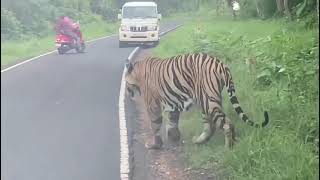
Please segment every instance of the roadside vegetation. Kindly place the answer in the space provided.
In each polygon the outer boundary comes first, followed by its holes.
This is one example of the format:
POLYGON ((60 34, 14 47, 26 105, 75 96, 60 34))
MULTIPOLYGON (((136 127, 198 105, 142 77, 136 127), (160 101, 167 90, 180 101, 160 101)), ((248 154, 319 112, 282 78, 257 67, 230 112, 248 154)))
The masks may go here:
POLYGON ((88 40, 104 36, 110 34, 115 33, 117 28, 116 21, 117 8, 113 1, 85 0, 70 1, 56 0, 28 0, 24 1, 12 0, 1 1, 1 66, 14 63, 18 60, 21 60, 35 56, 55 49, 55 39, 54 24, 56 19, 61 15, 67 15, 76 21, 79 21, 84 35, 85 40, 88 40))
MULTIPOLYGON (((185 160, 192 168, 203 168, 214 173, 221 179, 250 180, 281 180, 286 179, 295 180, 306 179, 311 180, 319 178, 319 63, 319 52, 317 18, 315 10, 306 10, 310 6, 306 6, 303 11, 304 15, 298 16, 296 10, 299 6, 291 6, 291 17, 285 14, 281 17, 265 15, 259 17, 254 4, 250 5, 249 1, 241 1, 249 3, 241 6, 246 13, 239 14, 236 21, 225 8, 218 16, 215 9, 200 8, 196 13, 185 15, 191 17, 183 27, 161 39, 159 46, 153 51, 153 55, 164 58, 183 53, 198 52, 205 52, 218 57, 225 63, 229 65, 234 78, 236 91, 241 105, 250 118, 259 123, 263 120, 263 111, 268 110, 270 118, 270 123, 266 128, 256 129, 241 122, 224 91, 224 110, 229 117, 235 123, 238 142, 232 150, 224 149, 224 137, 222 131, 217 131, 207 144, 198 146, 191 143, 192 137, 201 134, 201 114, 195 109, 182 115, 179 126, 185 140, 184 149, 185 160), (254 7, 250 14, 247 7, 254 7)), ((274 8, 273 13, 278 12, 274 8)))
MULTIPOLYGON (((14 63, 18 60, 21 60, 29 58, 51 51, 55 49, 55 34, 53 33, 46 36, 15 40, 5 41, 1 43, 1 65, 5 65, 14 63)), ((81 25, 81 29, 84 37, 86 41, 104 36, 115 33, 118 27, 116 23, 110 23, 106 22, 99 17, 96 17, 95 21, 88 24, 81 25)))

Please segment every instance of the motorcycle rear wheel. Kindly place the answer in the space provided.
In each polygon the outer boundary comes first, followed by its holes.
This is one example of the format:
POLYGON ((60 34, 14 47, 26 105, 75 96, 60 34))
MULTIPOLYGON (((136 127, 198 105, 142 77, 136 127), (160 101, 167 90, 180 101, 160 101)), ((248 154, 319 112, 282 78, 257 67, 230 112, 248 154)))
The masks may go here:
POLYGON ((57 49, 59 54, 64 54, 66 52, 62 49, 59 48, 57 49))
POLYGON ((85 44, 83 43, 81 43, 81 46, 76 48, 77 53, 83 53, 85 49, 85 44))

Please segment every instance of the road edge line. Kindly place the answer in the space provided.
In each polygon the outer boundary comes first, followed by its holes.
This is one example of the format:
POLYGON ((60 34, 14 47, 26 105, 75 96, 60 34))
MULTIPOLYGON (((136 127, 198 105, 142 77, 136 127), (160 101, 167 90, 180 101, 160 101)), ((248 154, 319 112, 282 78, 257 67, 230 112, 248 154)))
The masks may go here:
MULTIPOLYGON (((58 50, 52 50, 54 51, 50 51, 46 53, 39 55, 35 57, 33 57, 29 59, 23 61, 19 63, 13 65, 2 70, 1 69, 1 73, 8 71, 14 68, 29 62, 40 58, 41 57, 51 54, 57 51, 58 50)), ((113 34, 106 36, 95 39, 89 40, 84 42, 89 43, 103 39, 112 37, 113 36, 118 35, 116 34, 113 34)))
MULTIPOLYGON (((130 179, 129 174, 130 176, 129 159, 129 155, 128 134, 125 115, 125 90, 126 86, 125 81, 125 77, 126 67, 125 67, 122 74, 121 84, 120 88, 119 103, 119 118, 120 138, 120 179, 123 180, 128 180, 130 179)), ((131 61, 135 54, 139 51, 140 47, 136 47, 129 55, 127 59, 129 61, 131 61)))
MULTIPOLYGON (((119 119, 120 139, 120 179, 123 180, 131 180, 130 173, 129 150, 128 139, 128 132, 126 123, 125 110, 125 90, 126 86, 125 82, 125 78, 126 66, 123 71, 120 88, 119 103, 119 119)), ((140 50, 140 47, 136 47, 129 55, 127 59, 130 62, 138 51, 140 50)), ((159 34, 161 36, 162 36, 182 26, 184 24, 180 24, 171 29, 170 29, 159 34)))

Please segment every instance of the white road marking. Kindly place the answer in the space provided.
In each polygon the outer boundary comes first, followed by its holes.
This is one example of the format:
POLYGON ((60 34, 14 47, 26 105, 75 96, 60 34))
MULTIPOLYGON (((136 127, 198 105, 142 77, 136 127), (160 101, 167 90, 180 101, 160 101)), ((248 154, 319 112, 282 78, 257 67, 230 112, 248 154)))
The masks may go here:
MULTIPOLYGON (((129 175, 130 171, 129 164, 129 156, 128 137, 127 128, 125 116, 125 90, 126 86, 125 81, 125 77, 126 67, 123 71, 120 89, 119 102, 119 117, 120 137, 120 176, 121 180, 129 180, 129 175)), ((139 47, 136 47, 130 54, 128 58, 129 62, 130 61, 134 55, 139 49, 139 47)))
MULTIPOLYGON (((34 60, 39 59, 39 58, 53 53, 57 51, 58 50, 54 50, 46 53, 32 58, 19 63, 9 67, 2 70, 1 69, 1 73, 5 72, 19 66, 34 60)), ((111 37, 117 35, 115 34, 107 36, 106 36, 91 40, 85 42, 88 43, 99 40, 111 37)))
POLYGON ((56 50, 53 51, 49 52, 48 52, 44 54, 34 57, 30 59, 26 60, 22 62, 9 67, 3 70, 1 70, 1 74, 2 73, 9 70, 21 65, 29 62, 39 58, 50 54, 54 52, 56 52, 56 50))
MULTIPOLYGON (((119 102, 119 117, 120 137, 120 179, 123 180, 129 180, 130 178, 130 173, 129 156, 128 135, 128 134, 125 115, 125 88, 126 90, 125 76, 126 68, 124 68, 122 76, 120 89, 119 102)), ((128 57, 128 61, 131 61, 134 55, 138 52, 140 48, 136 47, 130 54, 128 57)), ((164 35, 169 32, 183 25, 178 25, 171 29, 164 32, 160 33, 160 36, 164 35)))

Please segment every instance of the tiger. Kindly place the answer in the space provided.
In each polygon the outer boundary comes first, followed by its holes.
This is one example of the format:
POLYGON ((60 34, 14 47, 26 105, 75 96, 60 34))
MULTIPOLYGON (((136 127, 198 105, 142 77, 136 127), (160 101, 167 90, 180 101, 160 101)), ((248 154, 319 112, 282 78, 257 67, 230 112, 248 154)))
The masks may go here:
POLYGON ((230 69, 217 58, 204 53, 190 53, 170 57, 168 58, 148 57, 143 60, 132 62, 127 60, 125 67, 125 76, 126 91, 129 97, 133 99, 137 96, 143 96, 143 100, 146 106, 146 111, 151 121, 151 126, 153 137, 153 142, 146 148, 151 149, 160 149, 163 143, 160 132, 163 120, 162 112, 168 112, 168 119, 166 131, 168 139, 179 142, 181 134, 178 127, 180 115, 181 111, 188 111, 192 105, 196 104, 200 107, 203 121, 203 130, 199 136, 193 137, 192 142, 195 144, 202 144, 207 142, 211 137, 217 128, 222 129, 225 136, 225 144, 226 148, 232 148, 235 142, 235 128, 231 121, 222 110, 222 90, 226 86, 230 101, 239 117, 246 123, 251 126, 258 127, 265 127, 269 121, 268 111, 264 111, 264 121, 260 124, 251 121, 243 111, 235 94, 235 88, 230 69))

